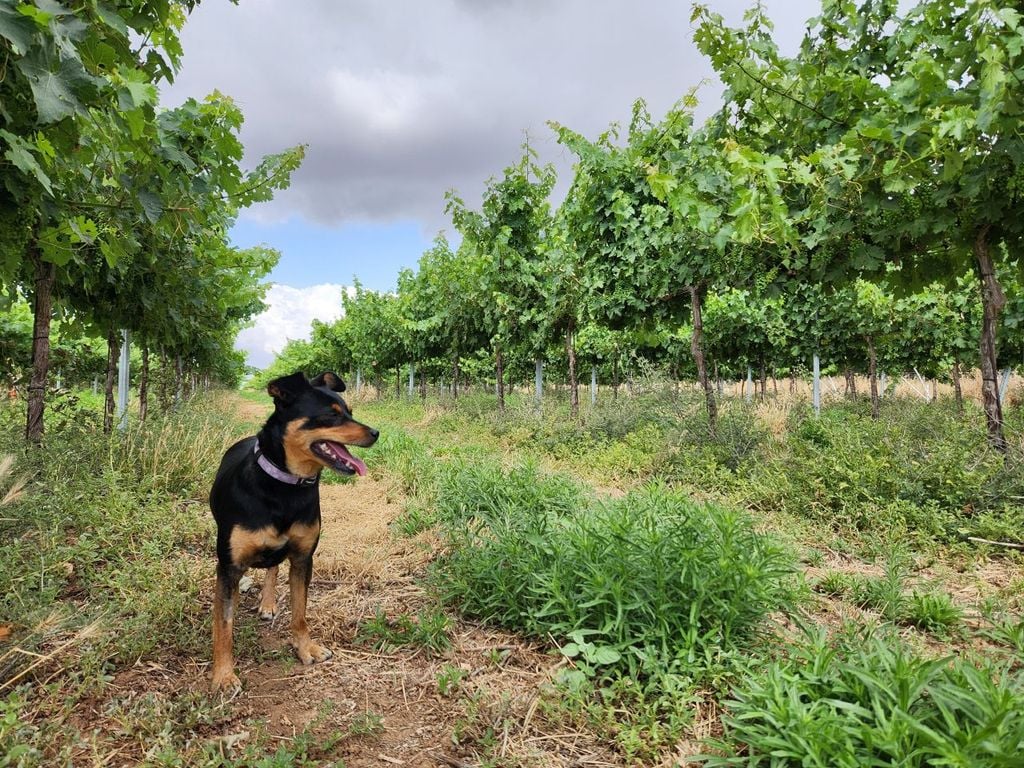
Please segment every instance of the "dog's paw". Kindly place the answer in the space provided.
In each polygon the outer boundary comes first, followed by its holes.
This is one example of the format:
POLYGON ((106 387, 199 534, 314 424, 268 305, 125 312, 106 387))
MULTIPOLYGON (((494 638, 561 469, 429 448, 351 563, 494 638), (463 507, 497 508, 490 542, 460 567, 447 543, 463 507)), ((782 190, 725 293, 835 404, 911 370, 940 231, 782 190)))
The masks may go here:
POLYGON ((259 618, 265 621, 270 621, 274 619, 278 616, 279 612, 276 604, 261 604, 258 611, 259 618))
POLYGON ((333 654, 330 650, 313 642, 309 642, 304 644, 295 646, 296 653, 300 661, 305 665, 310 665, 316 662, 322 662, 331 658, 333 654))
POLYGON ((241 683, 238 677, 230 668, 226 670, 215 670, 213 674, 211 688, 214 693, 235 693, 241 689, 241 683))

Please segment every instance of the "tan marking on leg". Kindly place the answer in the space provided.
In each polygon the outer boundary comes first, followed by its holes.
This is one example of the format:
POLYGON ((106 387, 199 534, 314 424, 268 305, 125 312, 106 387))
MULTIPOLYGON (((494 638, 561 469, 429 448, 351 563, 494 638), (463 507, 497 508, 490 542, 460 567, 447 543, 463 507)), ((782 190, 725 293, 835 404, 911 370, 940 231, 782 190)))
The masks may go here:
POLYGON ((277 615, 277 608, 276 587, 278 572, 278 565, 267 569, 262 590, 259 611, 260 618, 266 620, 273 620, 277 615))
POLYGON ((220 573, 218 573, 214 602, 213 617, 213 656, 212 687, 214 691, 229 691, 240 687, 240 682, 233 670, 233 656, 232 652, 233 636, 233 608, 234 600, 237 595, 237 580, 229 598, 224 599, 231 586, 225 582, 220 573))
POLYGON ((292 619, 291 623, 292 643, 298 657, 303 664, 307 665, 328 659, 333 655, 329 650, 311 640, 305 617, 307 596, 312 567, 312 556, 295 555, 290 559, 289 579, 292 619))
POLYGON ((320 533, 320 524, 319 521, 311 525, 299 523, 295 523, 288 529, 285 532, 291 546, 291 551, 304 556, 312 553, 317 545, 320 533))
POLYGON ((288 540, 286 536, 277 532, 275 528, 271 526, 256 530, 248 530, 239 526, 235 526, 230 533, 229 545, 233 564, 241 568, 248 568, 259 552, 269 549, 278 549, 284 546, 288 540))

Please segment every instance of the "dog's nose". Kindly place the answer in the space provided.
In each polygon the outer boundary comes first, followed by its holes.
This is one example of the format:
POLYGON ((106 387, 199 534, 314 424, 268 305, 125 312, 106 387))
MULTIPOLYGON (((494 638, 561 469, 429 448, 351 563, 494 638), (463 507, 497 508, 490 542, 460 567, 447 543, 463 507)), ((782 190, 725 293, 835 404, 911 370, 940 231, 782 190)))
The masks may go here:
POLYGON ((379 436, 379 430, 371 428, 369 432, 372 437, 372 438, 376 440, 379 436))

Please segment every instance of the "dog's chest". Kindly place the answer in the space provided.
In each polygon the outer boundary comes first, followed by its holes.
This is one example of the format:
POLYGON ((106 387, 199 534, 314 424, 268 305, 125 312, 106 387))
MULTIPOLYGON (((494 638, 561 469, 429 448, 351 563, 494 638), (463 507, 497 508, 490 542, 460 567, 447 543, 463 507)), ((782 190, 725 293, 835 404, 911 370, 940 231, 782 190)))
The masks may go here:
POLYGON ((256 529, 248 529, 241 526, 235 526, 231 533, 230 539, 231 559, 237 567, 273 567, 292 555, 305 556, 311 554, 316 545, 319 535, 320 524, 293 523, 288 529, 281 531, 272 526, 256 529))

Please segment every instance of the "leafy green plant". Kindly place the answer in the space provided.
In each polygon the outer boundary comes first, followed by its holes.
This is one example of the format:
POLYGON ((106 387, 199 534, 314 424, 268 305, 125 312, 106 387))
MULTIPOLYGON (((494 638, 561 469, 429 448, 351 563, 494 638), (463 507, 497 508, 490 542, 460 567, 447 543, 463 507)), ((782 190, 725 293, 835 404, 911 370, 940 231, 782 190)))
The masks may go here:
POLYGON ((898 622, 905 613, 907 600, 904 594, 904 587, 907 576, 907 567, 905 557, 893 553, 886 562, 884 576, 880 578, 862 578, 854 581, 851 598, 862 607, 870 608, 881 613, 884 618, 891 622, 898 622))
POLYGON ((441 486, 438 501, 449 554, 432 570, 432 580, 441 595, 467 614, 543 637, 550 635, 571 639, 570 649, 603 675, 618 670, 640 678, 667 664, 698 669, 725 648, 748 641, 767 612, 784 607, 794 597, 789 578, 793 566, 790 554, 768 537, 755 532, 746 516, 724 508, 699 505, 663 486, 652 486, 611 502, 584 501, 572 485, 539 476, 534 469, 520 467, 505 471, 493 465, 460 468, 441 486))
POLYGON ((851 768, 866 765, 932 766, 937 765, 1016 765, 1024 733, 1024 679, 1020 673, 983 661, 919 657, 890 635, 845 637, 832 644, 822 632, 812 632, 799 643, 786 645, 787 657, 741 679, 726 706, 724 738, 711 742, 724 755, 703 757, 704 766, 782 767, 815 765, 851 768))
POLYGON ((901 619, 904 623, 910 624, 935 633, 946 633, 963 619, 963 610, 954 604, 950 596, 944 592, 919 592, 914 590, 907 600, 901 619))
POLYGON ((847 574, 840 571, 828 571, 814 586, 815 591, 819 592, 826 595, 840 597, 848 595, 851 591, 853 587, 853 579, 847 574))
POLYGON ((411 500, 406 506, 402 514, 393 521, 391 525, 401 536, 411 537, 433 526, 436 522, 436 518, 433 512, 427 510, 417 502, 411 500))
POLYGON ((355 737, 363 736, 374 737, 380 735, 384 729, 384 719, 382 715, 371 711, 367 711, 354 715, 348 724, 346 731, 348 736, 355 737))
POLYGON ((5 698, 0 700, 0 763, 2 767, 38 764, 41 760, 39 746, 36 742, 34 729, 22 722, 22 712, 26 704, 25 699, 18 691, 14 691, 5 698))
POLYGON ((1011 615, 1000 614, 989 617, 991 624, 982 630, 981 634, 993 642, 1009 648, 1024 659, 1024 617, 1011 615))

